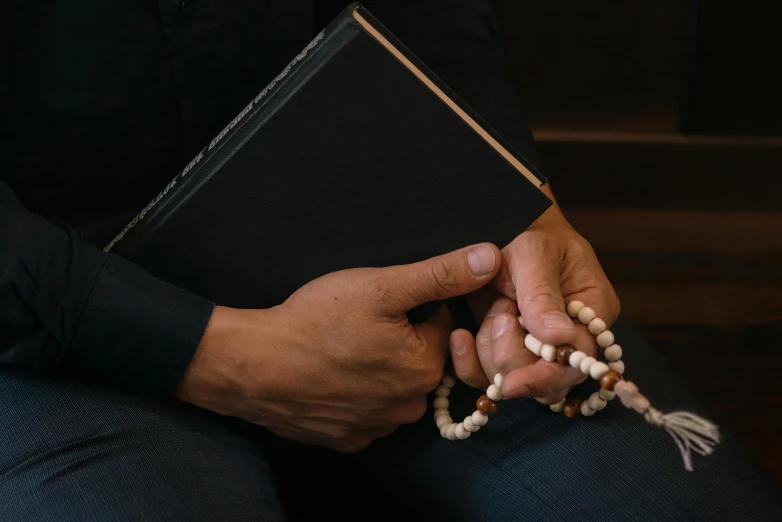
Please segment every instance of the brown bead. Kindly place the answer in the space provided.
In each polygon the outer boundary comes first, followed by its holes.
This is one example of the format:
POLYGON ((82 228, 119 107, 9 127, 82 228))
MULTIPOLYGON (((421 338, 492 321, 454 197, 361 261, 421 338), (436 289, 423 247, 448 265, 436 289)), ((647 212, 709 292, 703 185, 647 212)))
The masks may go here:
POLYGON ((580 413, 581 400, 576 398, 568 398, 565 403, 563 407, 563 412, 567 418, 572 418, 576 416, 580 413))
POLYGON ((477 409, 482 413, 486 415, 493 415, 497 410, 497 403, 489 398, 487 395, 483 395, 477 400, 476 405, 477 409))
POLYGON ((622 380, 622 376, 617 371, 612 370, 607 372, 601 377, 600 382, 601 387, 609 391, 614 391, 615 386, 618 381, 622 380))
POLYGON ((557 362, 561 365, 565 366, 569 365, 569 358, 576 350, 574 347, 567 345, 561 347, 557 349, 556 356, 557 362))

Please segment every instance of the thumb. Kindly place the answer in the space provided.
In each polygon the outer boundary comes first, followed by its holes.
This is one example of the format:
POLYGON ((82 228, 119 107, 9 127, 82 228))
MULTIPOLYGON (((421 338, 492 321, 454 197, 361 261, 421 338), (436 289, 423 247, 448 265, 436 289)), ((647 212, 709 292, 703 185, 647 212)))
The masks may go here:
POLYGON ((536 337, 545 343, 557 346, 571 343, 577 332, 572 319, 568 316, 560 288, 560 261, 556 253, 550 249, 529 248, 527 257, 520 263, 516 263, 513 275, 518 301, 518 306, 526 329, 536 337))
POLYGON ((395 266, 382 269, 385 273, 380 279, 386 287, 382 293, 387 298, 387 305, 393 308, 392 312, 404 312, 428 302, 443 300, 472 292, 485 285, 496 275, 501 264, 501 253, 497 247, 489 243, 483 243, 457 250, 453 252, 411 264, 395 266))

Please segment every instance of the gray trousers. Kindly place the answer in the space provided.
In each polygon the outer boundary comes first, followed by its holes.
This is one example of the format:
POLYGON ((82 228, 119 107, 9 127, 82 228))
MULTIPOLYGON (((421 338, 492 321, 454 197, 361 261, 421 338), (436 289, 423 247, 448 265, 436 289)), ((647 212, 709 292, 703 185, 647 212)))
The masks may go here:
MULTIPOLYGON (((731 434, 723 431, 723 441, 711 457, 694 456, 695 472, 686 472, 674 442, 663 430, 651 426, 615 401, 593 417, 568 419, 531 400, 505 401, 487 426, 464 442, 442 441, 431 414, 354 455, 345 455, 283 441, 257 427, 172 401, 156 401, 134 397, 86 383, 64 382, 5 367, 0 372, 0 516, 1 521, 42 520, 104 521, 121 520, 224 520, 228 521, 291 520, 430 520, 468 521, 531 520, 678 520, 782 520, 781 497, 731 434)), ((620 319, 613 329, 624 348, 628 374, 662 411, 687 408, 719 422, 700 405, 627 321, 620 319)), ((471 412, 479 392, 459 384, 452 395, 451 409, 456 419, 471 412)), ((586 398, 597 384, 588 381, 573 393, 586 398)))

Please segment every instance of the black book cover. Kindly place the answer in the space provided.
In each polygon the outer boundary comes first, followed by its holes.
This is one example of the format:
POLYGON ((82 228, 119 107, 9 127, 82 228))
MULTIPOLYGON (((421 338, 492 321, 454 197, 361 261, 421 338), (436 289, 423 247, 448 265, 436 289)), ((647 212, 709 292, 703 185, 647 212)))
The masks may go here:
POLYGON ((537 218, 552 203, 539 188, 546 181, 524 159, 512 154, 498 136, 359 4, 352 4, 325 29, 246 107, 105 249, 137 263, 159 277, 227 307, 263 308, 280 304, 300 286, 326 273, 361 266, 386 266, 413 262, 486 240, 503 247, 537 218))

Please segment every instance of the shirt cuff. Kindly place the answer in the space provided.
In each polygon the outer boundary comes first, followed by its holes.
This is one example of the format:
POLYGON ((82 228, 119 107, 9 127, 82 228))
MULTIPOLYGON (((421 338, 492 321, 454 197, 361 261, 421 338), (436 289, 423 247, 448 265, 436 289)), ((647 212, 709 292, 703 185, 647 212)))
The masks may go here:
POLYGON ((80 318, 72 344, 66 351, 59 367, 70 374, 100 380, 131 391, 158 396, 172 396, 199 344, 215 305, 211 302, 174 286, 151 275, 138 266, 115 255, 108 255, 80 318))

